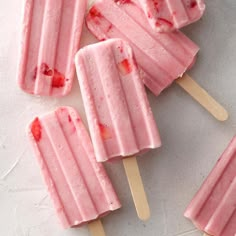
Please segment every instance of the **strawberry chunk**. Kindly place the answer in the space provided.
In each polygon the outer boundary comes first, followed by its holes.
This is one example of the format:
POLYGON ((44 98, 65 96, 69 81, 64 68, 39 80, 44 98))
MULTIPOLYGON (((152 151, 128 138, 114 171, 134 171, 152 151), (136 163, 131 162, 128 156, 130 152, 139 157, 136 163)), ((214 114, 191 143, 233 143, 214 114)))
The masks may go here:
POLYGON ((40 69, 41 73, 47 76, 52 76, 53 74, 53 70, 49 68, 49 67, 46 63, 42 63, 40 69))
POLYGON ((99 124, 99 128, 100 132, 101 135, 104 140, 112 138, 111 131, 108 127, 102 124, 99 124))
POLYGON ((157 22, 156 23, 157 26, 162 25, 164 24, 170 26, 168 27, 173 27, 173 23, 169 21, 166 19, 162 18, 158 18, 157 22))
POLYGON ((155 10, 158 12, 159 12, 159 0, 154 0, 153 2, 155 10))
POLYGON ((95 6, 94 6, 90 9, 89 13, 91 17, 101 17, 101 13, 97 10, 95 6))
POLYGON ((193 8, 197 6, 197 2, 196 1, 192 1, 190 5, 190 8, 193 8))
POLYGON ((122 75, 126 75, 132 72, 132 67, 128 60, 129 59, 125 59, 119 63, 118 64, 118 68, 122 75))
POLYGON ((65 84, 65 77, 62 73, 58 72, 55 68, 54 71, 54 73, 52 81, 52 87, 59 88, 64 86, 65 84))
POLYGON ((40 141, 41 137, 41 126, 40 122, 38 118, 35 118, 35 119, 32 123, 31 127, 31 131, 35 140, 38 142, 40 141))
MULTIPOLYGON (((55 88, 59 88, 64 86, 65 85, 65 81, 68 81, 63 74, 56 69, 50 68, 46 63, 42 63, 40 67, 40 73, 42 73, 44 75, 52 77, 52 82, 51 86, 55 88)), ((37 75, 38 68, 36 67, 34 71, 34 73, 33 78, 36 79, 37 75)))

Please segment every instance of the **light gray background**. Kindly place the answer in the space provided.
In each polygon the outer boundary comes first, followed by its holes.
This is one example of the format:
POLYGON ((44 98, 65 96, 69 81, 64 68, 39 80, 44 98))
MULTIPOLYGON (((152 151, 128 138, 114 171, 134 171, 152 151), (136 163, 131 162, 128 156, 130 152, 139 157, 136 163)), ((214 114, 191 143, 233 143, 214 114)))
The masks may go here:
MULTIPOLYGON (((137 217, 121 163, 106 166, 122 203, 124 207, 105 218, 103 222, 107 235, 118 236, 139 236, 143 235, 152 236, 199 236, 203 234, 197 231, 191 223, 182 216, 185 208, 234 134, 236 126, 236 32, 236 0, 208 0, 206 13, 202 20, 184 30, 201 48, 197 62, 193 69, 189 72, 196 80, 227 108, 230 113, 230 119, 224 123, 218 122, 186 94, 177 85, 173 85, 157 98, 149 93, 150 100, 160 131, 163 143, 163 147, 139 158, 139 165, 149 200, 152 213, 152 218, 147 222, 141 222, 137 217)), ((79 229, 62 230, 55 215, 51 202, 48 196, 34 156, 27 142, 25 127, 34 116, 51 110, 60 105, 71 105, 77 107, 85 121, 78 84, 75 79, 72 94, 61 99, 32 97, 20 91, 16 84, 16 73, 17 55, 19 48, 20 20, 22 0, 0 0, 0 7, 0 235, 9 236, 85 236, 89 234, 86 226, 79 229)), ((88 32, 84 32, 82 44, 88 43, 88 32)))

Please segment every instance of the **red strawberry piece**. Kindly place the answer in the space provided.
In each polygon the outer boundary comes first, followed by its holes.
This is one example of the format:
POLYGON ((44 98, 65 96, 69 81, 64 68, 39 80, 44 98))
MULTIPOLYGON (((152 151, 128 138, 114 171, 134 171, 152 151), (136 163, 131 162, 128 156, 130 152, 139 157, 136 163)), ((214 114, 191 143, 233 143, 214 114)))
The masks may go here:
POLYGON ((196 1, 192 1, 190 5, 190 8, 193 8, 197 6, 197 2, 196 1))
POLYGON ((112 138, 111 131, 108 127, 102 124, 99 124, 99 128, 100 132, 101 135, 104 140, 112 138))
POLYGON ((53 74, 53 69, 50 69, 48 65, 46 63, 42 63, 40 69, 41 73, 47 76, 52 76, 53 74))
POLYGON ((169 26, 169 27, 173 27, 173 26, 172 22, 169 21, 163 18, 158 18, 156 24, 157 26, 165 24, 169 26))
POLYGON ((157 12, 159 12, 159 2, 158 1, 160 0, 154 0, 153 3, 154 3, 154 7, 157 12))
POLYGON ((54 87, 59 88, 64 86, 65 84, 65 78, 63 74, 59 72, 55 69, 54 68, 54 73, 52 81, 52 87, 54 87))
POLYGON ((68 115, 68 121, 71 122, 72 120, 70 115, 68 115))
POLYGON ((41 137, 41 126, 40 122, 38 118, 34 118, 36 119, 32 122, 31 127, 31 131, 35 140, 38 142, 40 141, 41 137))
POLYGON ((95 6, 94 6, 90 9, 89 13, 91 17, 101 17, 101 13, 97 10, 95 6))
MULTIPOLYGON (((63 87, 65 85, 65 81, 67 81, 69 80, 64 78, 66 77, 56 69, 50 68, 46 63, 42 63, 40 67, 40 72, 45 75, 48 76, 52 77, 52 82, 51 86, 57 88, 63 87)), ((36 69, 36 74, 37 72, 37 67, 36 69)))
POLYGON ((118 62, 118 67, 122 75, 126 75, 132 72, 132 67, 129 62, 128 59, 124 59, 124 60, 119 63, 118 62))

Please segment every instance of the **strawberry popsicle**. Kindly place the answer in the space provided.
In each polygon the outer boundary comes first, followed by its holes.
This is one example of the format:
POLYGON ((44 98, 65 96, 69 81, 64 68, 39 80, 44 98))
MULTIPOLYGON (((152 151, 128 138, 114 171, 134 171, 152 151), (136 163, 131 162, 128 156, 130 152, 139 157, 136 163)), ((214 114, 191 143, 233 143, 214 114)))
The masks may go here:
MULTIPOLYGON (((62 224, 65 228, 72 227, 76 227, 92 221, 96 220, 117 209, 121 206, 110 181, 102 165, 96 162, 93 147, 88 134, 77 112, 72 107, 62 107, 44 116, 35 118, 29 127, 29 138, 39 162, 40 167, 56 210, 58 216, 62 224)), ((92 225, 96 224, 93 221, 92 225)))
POLYGON ((138 0, 138 1, 148 20, 152 28, 158 32, 172 31, 176 29, 179 29, 196 21, 201 18, 205 10, 205 5, 203 0, 138 0))
POLYGON ((175 79, 183 75, 188 68, 194 64, 195 58, 199 50, 199 47, 180 32, 158 34, 149 26, 145 16, 141 9, 131 1, 97 0, 90 10, 86 18, 86 22, 89 29, 99 40, 103 40, 111 38, 121 38, 129 42, 134 51, 135 57, 141 71, 142 78, 147 87, 156 95, 159 95, 166 87, 170 86, 175 79))
MULTIPOLYGON (((127 172, 131 165, 134 171, 136 167, 136 176, 140 176, 138 170, 136 158, 133 156, 154 148, 160 147, 161 143, 159 135, 150 106, 149 105, 143 84, 139 76, 138 70, 134 60, 131 47, 124 41, 120 39, 111 39, 104 42, 91 45, 80 49, 76 56, 75 63, 82 96, 92 141, 93 143, 96 157, 99 162, 123 159, 127 172), (122 158, 129 157, 125 159, 122 158)), ((143 216, 143 212, 139 212, 140 209, 137 209, 140 219, 145 219, 149 217, 149 213, 143 216)), ((143 209, 144 204, 141 200, 139 203, 143 209)), ((141 189, 137 193, 141 198, 141 189)), ((131 185, 132 194, 136 194, 133 190, 131 185)), ((136 208, 140 207, 136 205, 136 208)))
POLYGON ((112 38, 121 38, 127 41, 131 46, 134 52, 137 63, 139 67, 142 79, 146 86, 156 95, 158 95, 175 81, 215 117, 219 120, 226 120, 228 115, 224 108, 219 104, 188 76, 183 74, 194 64, 196 55, 199 51, 199 47, 180 32, 160 33, 155 32, 149 25, 143 12, 137 4, 131 0, 96 0, 86 17, 86 22, 89 29, 100 41, 112 38), (175 80, 182 76, 183 78, 175 80))
POLYGON ((184 213, 185 217, 189 218, 197 228, 205 232, 210 235, 219 236, 236 236, 236 136, 235 136, 221 157, 208 177, 205 181, 200 189, 197 193, 184 213))
POLYGON ((75 72, 74 61, 74 56, 79 47, 80 38, 87 4, 87 0, 73 1, 75 0, 49 0, 45 1, 39 0, 25 0, 23 20, 23 28, 20 53, 20 59, 18 71, 18 83, 21 89, 30 94, 50 96, 64 96, 70 92, 75 72))

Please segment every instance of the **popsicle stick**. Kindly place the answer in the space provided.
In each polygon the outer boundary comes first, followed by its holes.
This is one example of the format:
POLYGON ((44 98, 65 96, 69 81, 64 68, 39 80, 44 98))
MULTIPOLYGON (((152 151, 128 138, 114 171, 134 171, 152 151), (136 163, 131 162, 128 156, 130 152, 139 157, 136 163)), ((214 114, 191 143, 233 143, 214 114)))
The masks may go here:
POLYGON ((203 236, 211 236, 209 235, 206 233, 205 232, 203 236))
POLYGON ((100 219, 93 221, 90 223, 88 225, 89 230, 91 235, 94 236, 106 236, 105 233, 102 223, 100 219))
POLYGON ((176 80, 176 83, 180 86, 188 93, 198 102, 219 121, 224 121, 228 119, 228 112, 213 98, 202 88, 188 75, 184 73, 183 77, 180 78, 176 80))
POLYGON ((131 191, 136 209, 139 218, 144 221, 149 219, 150 217, 150 210, 146 195, 144 188, 137 161, 136 157, 129 157, 124 159, 123 158, 123 163, 128 180, 131 191))

